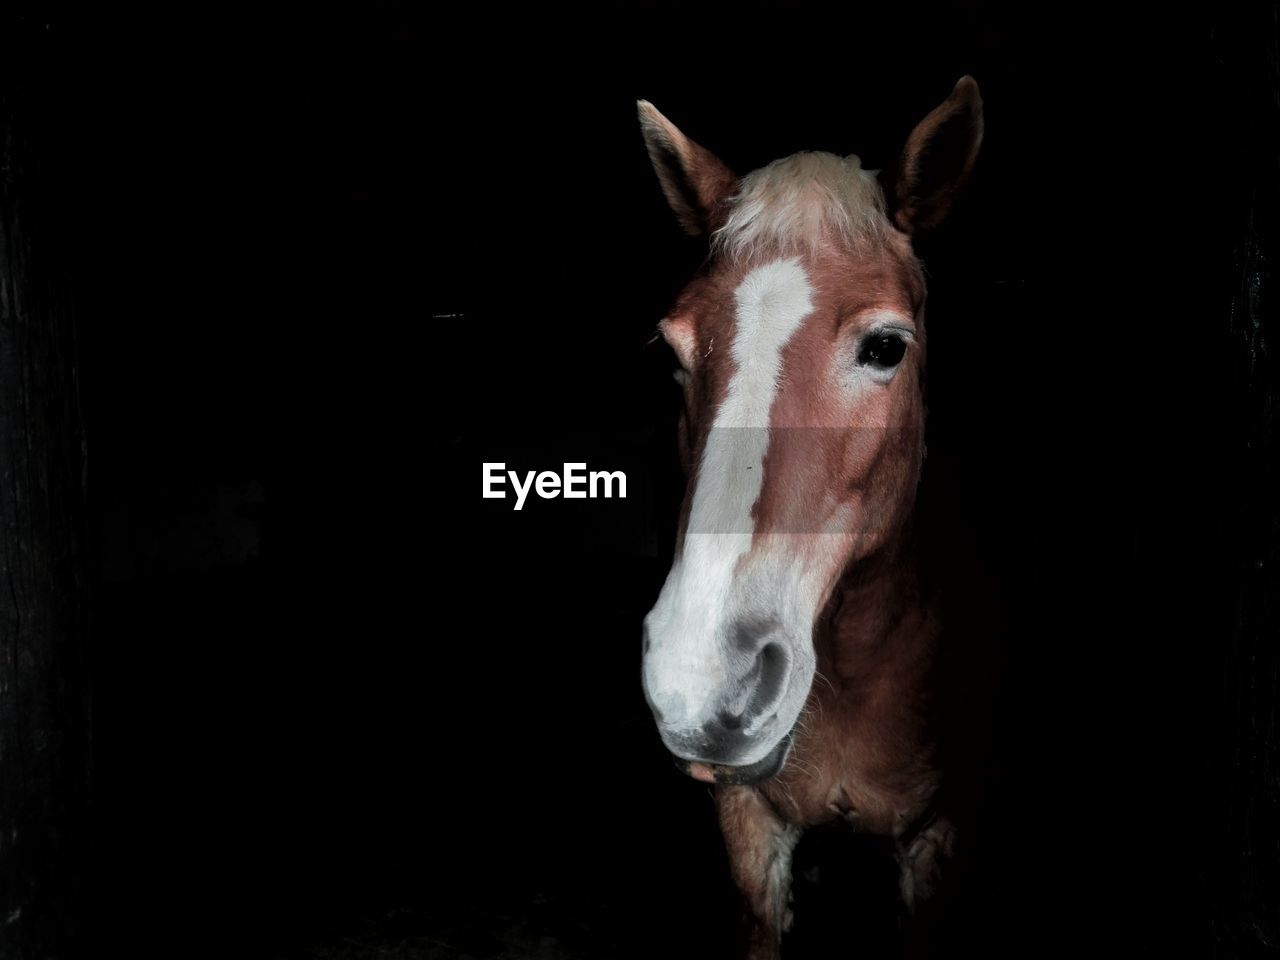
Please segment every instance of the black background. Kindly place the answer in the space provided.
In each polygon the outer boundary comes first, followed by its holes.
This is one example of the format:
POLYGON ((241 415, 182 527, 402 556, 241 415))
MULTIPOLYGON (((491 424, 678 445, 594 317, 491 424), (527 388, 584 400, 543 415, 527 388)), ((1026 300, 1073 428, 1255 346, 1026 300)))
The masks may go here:
MULTIPOLYGON (((1027 957, 1083 948, 1132 955, 1270 956, 1278 941, 1275 725, 1273 368, 1264 323, 1276 173, 1274 11, 963 2, 868 8, 844 3, 622 4, 571 12, 451 4, 431 14, 379 6, 292 15, 218 7, 157 16, 34 11, 14 18, 11 39, 35 125, 79 320, 94 541, 94 952, 176 956, 531 956, 720 956, 732 908, 707 790, 675 772, 659 745, 639 689, 639 626, 667 570, 679 494, 671 359, 652 329, 702 256, 666 210, 640 141, 633 101, 642 96, 740 172, 802 148, 859 153, 869 168, 889 167, 911 127, 969 72, 983 89, 988 131, 976 180, 950 222, 920 248, 930 276, 930 479, 968 519, 1002 600, 1004 665, 984 797, 981 859, 947 941, 953 951, 1027 957), (481 501, 479 464, 491 459, 525 471, 576 460, 628 471, 627 502, 481 501)), ((892 955, 892 872, 872 867, 801 902, 794 952, 827 957, 823 937, 866 956, 892 955)))

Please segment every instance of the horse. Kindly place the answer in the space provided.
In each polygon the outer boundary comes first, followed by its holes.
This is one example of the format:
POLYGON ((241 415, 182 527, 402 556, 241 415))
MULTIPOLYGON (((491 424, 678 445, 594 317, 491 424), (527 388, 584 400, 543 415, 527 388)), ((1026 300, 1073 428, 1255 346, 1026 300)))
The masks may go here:
POLYGON ((913 913, 930 898, 956 843, 956 820, 939 801, 944 768, 930 711, 944 626, 936 588, 923 572, 915 506, 924 457, 925 277, 912 241, 942 221, 974 167, 983 135, 983 102, 976 81, 967 76, 910 132, 896 168, 884 175, 864 169, 858 156, 802 151, 738 178, 717 156, 689 138, 648 101, 637 102, 644 142, 663 193, 683 230, 707 240, 707 258, 658 327, 678 361, 683 400, 677 433, 686 479, 672 566, 643 627, 642 686, 662 741, 682 771, 713 788, 732 881, 743 896, 749 958, 775 957, 790 923, 791 854, 804 830, 839 819, 895 842, 903 906, 913 913))

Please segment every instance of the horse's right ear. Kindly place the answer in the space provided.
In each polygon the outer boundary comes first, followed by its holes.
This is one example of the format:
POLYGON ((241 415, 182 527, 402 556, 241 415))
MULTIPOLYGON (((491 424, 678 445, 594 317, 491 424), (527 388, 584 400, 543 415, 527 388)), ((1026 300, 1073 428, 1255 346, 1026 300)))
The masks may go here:
POLYGON ((890 193, 894 220, 898 227, 909 234, 930 229, 942 220, 971 173, 983 138, 983 105, 977 84, 969 75, 958 81, 949 97, 925 117, 910 134, 892 182, 890 193))
POLYGON ((649 102, 642 100, 638 102, 639 119, 648 153, 666 197, 679 222, 686 232, 695 236, 709 233, 714 227, 718 206, 734 191, 736 176, 714 154, 688 138, 649 102))

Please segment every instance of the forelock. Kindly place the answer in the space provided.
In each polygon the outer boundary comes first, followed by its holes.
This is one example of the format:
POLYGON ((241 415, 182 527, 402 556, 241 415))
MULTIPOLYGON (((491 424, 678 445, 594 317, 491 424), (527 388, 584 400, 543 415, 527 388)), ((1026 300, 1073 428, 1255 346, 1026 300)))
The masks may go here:
POLYGON ((730 200, 727 218, 711 237, 714 250, 733 259, 817 249, 822 243, 837 242, 852 247, 882 240, 893 230, 885 214, 885 197, 874 172, 863 169, 857 155, 843 157, 823 152, 803 152, 773 162, 743 177, 738 191, 730 200))

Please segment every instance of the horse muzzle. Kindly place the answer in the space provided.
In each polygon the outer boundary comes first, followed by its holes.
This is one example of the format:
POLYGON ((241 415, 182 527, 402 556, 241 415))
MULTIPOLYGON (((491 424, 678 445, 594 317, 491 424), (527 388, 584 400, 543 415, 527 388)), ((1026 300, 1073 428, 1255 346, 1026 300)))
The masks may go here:
POLYGON ((742 765, 719 764, 687 759, 673 754, 675 766, 689 776, 704 783, 723 784, 755 784, 771 778, 781 771, 789 755, 794 739, 789 731, 763 758, 753 763, 742 765))

